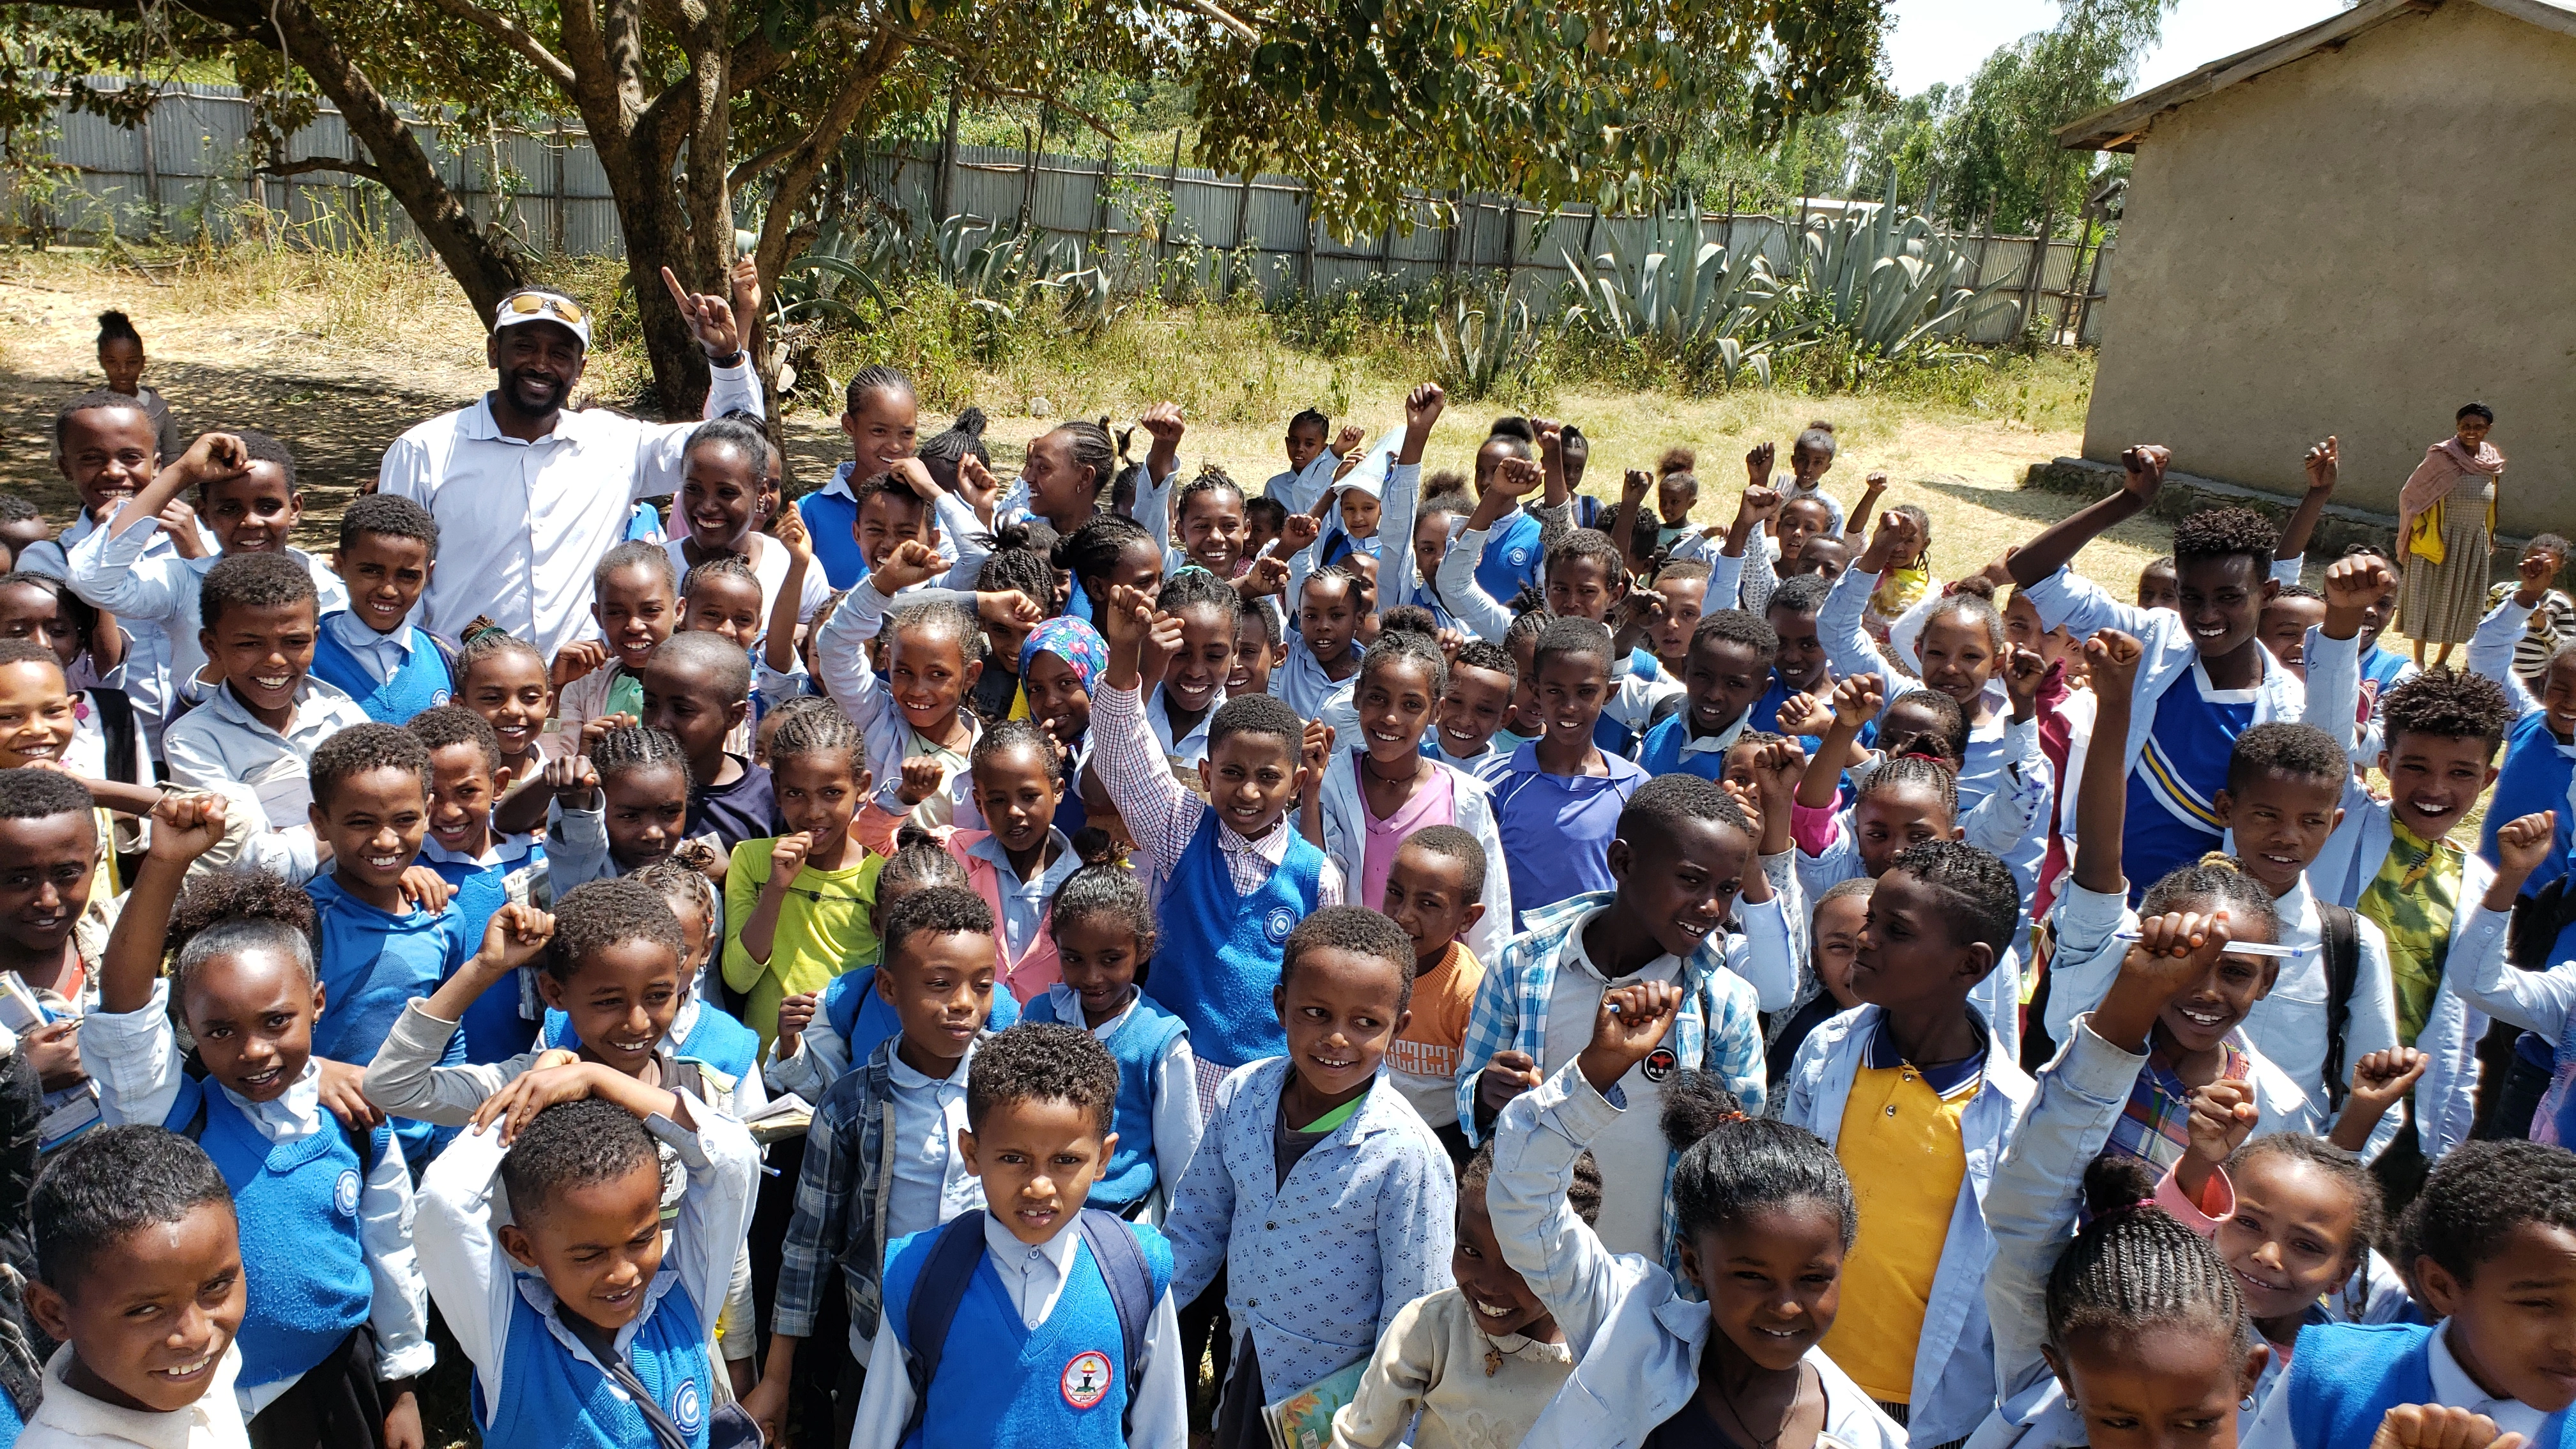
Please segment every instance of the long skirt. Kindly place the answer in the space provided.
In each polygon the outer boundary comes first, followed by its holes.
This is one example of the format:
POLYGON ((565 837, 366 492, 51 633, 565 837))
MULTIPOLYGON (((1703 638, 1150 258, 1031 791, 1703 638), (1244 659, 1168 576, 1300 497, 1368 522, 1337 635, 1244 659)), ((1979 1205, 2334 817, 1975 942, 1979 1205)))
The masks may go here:
POLYGON ((2443 562, 2436 565, 2416 556, 2406 559, 2396 627, 2406 637, 2432 644, 2466 644, 2486 612, 2492 543, 2487 524, 2489 504, 2494 495, 2494 479, 2479 475, 2480 487, 2473 492, 2466 479, 2443 503, 2443 562))

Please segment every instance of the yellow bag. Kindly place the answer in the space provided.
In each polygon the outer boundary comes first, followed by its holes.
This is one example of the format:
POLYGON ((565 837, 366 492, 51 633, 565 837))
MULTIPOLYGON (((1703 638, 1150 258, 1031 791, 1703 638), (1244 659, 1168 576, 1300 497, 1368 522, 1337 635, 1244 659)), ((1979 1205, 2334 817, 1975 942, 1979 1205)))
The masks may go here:
POLYGON ((2443 539, 2443 503, 2437 500, 2432 506, 2416 516, 2409 531, 2404 552, 2431 564, 2440 566, 2445 560, 2445 550, 2443 539))

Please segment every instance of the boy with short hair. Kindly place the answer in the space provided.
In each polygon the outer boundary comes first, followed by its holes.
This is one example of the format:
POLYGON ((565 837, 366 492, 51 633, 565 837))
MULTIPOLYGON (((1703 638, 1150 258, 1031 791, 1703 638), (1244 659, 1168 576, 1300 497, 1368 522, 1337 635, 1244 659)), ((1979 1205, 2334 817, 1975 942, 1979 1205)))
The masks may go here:
POLYGON ((321 745, 348 728, 369 723, 365 714, 346 694, 309 674, 318 638, 317 610, 321 602, 307 567, 277 553, 254 553, 222 559, 204 573, 193 612, 200 621, 198 658, 211 660, 224 680, 204 702, 168 727, 163 740, 172 783, 200 788, 236 781, 257 796, 273 846, 260 856, 292 879, 309 879, 317 865, 308 763, 321 745))
POLYGON ((2497 583, 2490 589, 2489 606, 2494 611, 2510 600, 2523 605, 2522 631, 2513 642, 2511 670, 2529 692, 2542 690, 2551 662, 2568 642, 2576 642, 2576 601, 2553 585, 2575 546, 2559 533, 2537 533, 2524 547, 2517 564, 2520 583, 2497 583))
POLYGON ((1516 929, 1526 929, 1535 911, 1580 894, 1606 889, 1613 883, 1605 857, 1627 799, 1649 778, 1649 771, 1598 744, 1595 725, 1611 692, 1612 642, 1607 628, 1590 619, 1566 618, 1551 620, 1538 636, 1532 655, 1532 692, 1545 733, 1519 748, 1489 778, 1512 891, 1516 929))
POLYGON ((159 470, 98 529, 67 551, 67 581, 83 599, 131 624, 138 621, 160 625, 170 641, 169 684, 173 706, 220 695, 207 669, 216 647, 204 637, 209 627, 201 602, 202 581, 222 559, 263 553, 292 560, 306 573, 317 602, 317 615, 348 608, 348 593, 338 574, 288 543, 304 507, 292 455, 283 443, 263 433, 203 434, 175 464, 159 470), (150 544, 165 531, 160 514, 189 487, 195 490, 198 513, 220 543, 217 555, 153 558, 150 544))
POLYGON ((1850 989, 1864 1004, 1817 1027, 1801 1048, 1789 1075, 1783 1120, 1814 1132, 1837 1151, 1864 1219, 1880 1226, 1845 1258, 1845 1305, 1826 1338, 1826 1353, 1924 1446, 1962 1440, 1992 1411, 1998 1393, 1983 1287, 1992 1247, 1982 1212, 1987 1186, 2035 1085, 2016 1063, 2008 1039, 1975 1000, 1987 978, 2007 959, 2022 927, 2021 893, 2008 867, 1995 855, 1955 841, 1934 839, 1903 850, 1876 880, 1853 968, 1850 989))
POLYGON ((353 591, 347 607, 321 616, 312 673, 352 697, 372 720, 400 725, 424 710, 447 704, 456 686, 454 663, 444 644, 412 622, 416 606, 435 569, 438 523, 422 505, 398 495, 370 494, 354 500, 342 516, 334 569, 353 591))
MULTIPOLYGON (((2467 1139, 2475 1107, 2476 1047, 2486 1033, 2488 1019, 2460 996, 2446 968, 2448 955, 2494 878, 2494 867, 2451 835, 2499 774, 2492 763, 2516 715, 2501 686, 2483 675, 2436 666, 2397 686, 2381 699, 2385 744, 2377 763, 2389 782, 2390 799, 2378 800, 2353 779, 2345 782, 2342 817, 2308 871, 2319 899, 2351 908, 2379 927, 2387 940, 2400 1042, 2433 1058, 2414 1092, 2407 1124, 2426 1164, 2467 1139)), ((2366 607, 2387 586, 2390 570, 2376 557, 2357 555, 2340 560, 2326 575, 2328 614, 2313 640, 2309 664, 2314 720, 2342 740, 2352 739, 2359 690, 2357 641, 2366 607)), ((2494 808, 2510 816, 2530 807, 2500 798, 2494 808)), ((2401 1128, 2392 1154, 2405 1152, 2409 1133, 2401 1128)))
POLYGON ((1287 818, 1288 807, 1321 777, 1321 732, 1308 750, 1308 724, 1277 698, 1263 694, 1230 697, 1213 718, 1200 774, 1205 800, 1175 778, 1144 714, 1140 660, 1155 614, 1141 592, 1117 586, 1098 622, 1109 646, 1109 662, 1092 705, 1092 766, 1146 862, 1160 927, 1157 957, 1175 968, 1153 973, 1146 990, 1188 1026, 1202 1103, 1210 1102, 1226 1072, 1283 1051, 1285 1038, 1267 1002, 1277 978, 1282 944, 1300 917, 1343 900, 1345 886, 1341 870, 1287 818))
MULTIPOLYGON (((1832 593, 1832 578, 1811 574, 1782 579, 1766 600, 1762 616, 1777 640, 1769 682, 1747 712, 1753 728, 1785 731, 1779 716, 1793 697, 1822 697, 1834 684, 1826 648, 1819 632, 1819 617, 1832 593)), ((1797 735, 1811 759, 1817 755, 1822 735, 1797 735)), ((1874 744, 1878 726, 1874 719, 1865 724, 1859 742, 1865 747, 1874 744)))
POLYGON ((1459 649, 1435 715, 1432 729, 1426 732, 1421 752, 1491 783, 1493 773, 1508 762, 1510 755, 1493 742, 1510 714, 1518 684, 1518 670, 1509 651, 1500 642, 1474 640, 1459 649))
MULTIPOLYGON (((493 823, 493 808, 507 782, 498 736, 481 716, 463 705, 445 705, 421 712, 404 727, 427 748, 430 766, 429 813, 421 848, 422 861, 454 891, 450 901, 466 939, 481 940, 484 927, 503 904, 542 905, 541 892, 549 899, 546 850, 530 833, 504 832, 493 823)), ((528 1049, 544 1013, 530 975, 516 971, 468 1009, 464 1023, 467 1061, 497 1063, 528 1049)))
MULTIPOLYGON (((1330 419, 1315 408, 1305 408, 1296 413, 1289 422, 1284 441, 1287 469, 1271 477, 1263 486, 1262 499, 1275 502, 1283 511, 1271 534, 1273 538, 1285 523, 1286 513, 1308 513, 1328 486, 1340 458, 1328 449, 1332 431, 1330 419)), ((1247 544, 1246 557, 1256 556, 1257 551, 1247 544)))
POLYGON ((1714 780, 1723 776, 1726 753, 1748 727, 1762 728, 1751 720, 1751 706, 1762 693, 1778 653, 1779 637, 1760 617, 1730 607, 1706 614, 1691 633, 1683 681, 1687 699, 1683 709, 1650 729, 1639 742, 1634 758, 1651 776, 1683 772, 1714 780))
POLYGON ((25 1295, 33 1325, 62 1344, 45 1366, 43 1399, 16 1440, 27 1449, 107 1449, 144 1444, 189 1449, 250 1449, 234 1385, 243 1361, 235 1342, 249 1301, 231 1192, 209 1155, 191 1141, 153 1125, 101 1127, 59 1155, 37 1176, 29 1205, 38 1273, 25 1295))
POLYGON ((1611 889, 1577 895, 1532 914, 1525 933, 1504 944, 1477 990, 1458 1064, 1457 1105, 1460 1125, 1471 1142, 1480 1140, 1503 1105, 1572 1059, 1588 1044, 1601 999, 1612 987, 1646 981, 1678 984, 1685 996, 1667 1044, 1621 1083, 1632 1109, 1616 1132, 1594 1143, 1606 1184, 1599 1230, 1612 1250, 1664 1260, 1674 1240, 1665 1189, 1671 1155, 1656 1123, 1664 1085, 1676 1070, 1712 1071, 1754 1113, 1767 1095, 1760 1009, 1788 1007, 1797 987, 1788 916, 1755 858, 1756 840, 1746 814, 1719 783, 1673 774, 1643 783, 1623 805, 1605 855, 1611 889))
POLYGON ((727 739, 748 717, 752 670, 747 653, 720 636, 704 632, 675 633, 655 648, 642 673, 642 725, 669 733, 687 754, 693 783, 689 805, 691 827, 715 838, 722 854, 744 841, 785 834, 768 769, 726 749, 727 739))
MULTIPOLYGON (((2043 629, 2067 628, 2080 639, 2110 627, 2137 638, 2145 650, 2124 750, 2130 788, 2122 853, 2133 898, 2171 870, 2219 847, 2224 833, 2211 804, 2224 784, 2235 738, 2257 723, 2304 719, 2334 734, 2340 731, 2299 679, 2272 657, 2258 637, 2262 605, 2279 592, 2271 574, 2279 533, 2261 514, 2235 507, 2194 512, 2174 528, 2174 561, 2180 612, 2129 606, 2071 571, 2069 562, 2094 536, 2145 509, 2160 489, 2170 454, 2162 447, 2140 446, 2122 454, 2126 480, 2121 490, 2049 528, 2005 561, 2012 583, 2037 609, 2043 629)), ((2350 730, 2353 706, 2344 701, 2342 730, 2350 730)))
POLYGON ((1407 1027, 1416 947, 1395 924, 1373 910, 1329 905, 1287 932, 1272 1008, 1285 1029, 1286 1053, 1230 1072, 1217 1092, 1213 1118, 1174 1197, 1166 1228, 1174 1258, 1172 1301, 1194 1300, 1223 1270, 1227 1312, 1239 1338, 1215 1422, 1216 1449, 1254 1449, 1270 1441, 1260 1411, 1366 1358, 1398 1310, 1424 1293, 1449 1286, 1455 1194, 1444 1150, 1380 1066, 1394 1038, 1407 1027))
POLYGON ((1476 992, 1486 972, 1464 939, 1484 915, 1483 893, 1490 862, 1473 833, 1454 825, 1435 825, 1414 832, 1402 843, 1391 867, 1381 909, 1412 941, 1415 953, 1411 1018, 1389 1047, 1388 1070, 1405 1096, 1458 1160, 1473 1153, 1458 1125, 1457 1071, 1476 992))
POLYGON ((2325 602, 2321 592, 2296 581, 2280 582, 2279 591, 2263 604, 2258 621, 2258 637, 2275 661, 2304 683, 2305 675, 2305 643, 2309 630, 2324 620, 2325 602))
POLYGON ((1119 1071, 1107 1048, 1080 1028, 1052 1023, 1019 1025, 990 1038, 969 1068, 960 1155, 983 1185, 987 1208, 889 1244, 881 1322, 870 1358, 888 1368, 868 1378, 850 1443, 854 1449, 897 1449, 917 1432, 923 1449, 1047 1442, 1181 1449, 1188 1443, 1186 1364, 1172 1294, 1173 1252, 1158 1230, 1086 1205, 1114 1150, 1119 1071), (938 1344, 921 1337, 930 1325, 945 1330, 938 1344))
POLYGON ((986 1206, 982 1182, 967 1169, 962 1138, 971 1071, 992 1006, 998 962, 993 913, 970 889, 934 885, 906 896, 885 913, 875 988, 893 1007, 903 1029, 837 1082, 815 1108, 776 1285, 768 1362, 745 1406, 766 1425, 781 1423, 800 1345, 812 1335, 825 1293, 837 1276, 849 1313, 848 1353, 837 1376, 834 1443, 849 1443, 866 1370, 898 1375, 903 1364, 875 1360, 889 1244, 986 1206))
POLYGON ((482 1129, 462 1137, 426 1176, 416 1233, 423 1272, 444 1320, 475 1369, 475 1425, 488 1449, 624 1449, 667 1442, 701 1443, 719 1403, 708 1346, 749 1221, 759 1156, 746 1128, 694 1098, 583 1064, 523 1076, 518 1090, 485 1105, 482 1129), (674 1223, 663 1226, 664 1169, 656 1143, 670 1147, 686 1173, 674 1223))

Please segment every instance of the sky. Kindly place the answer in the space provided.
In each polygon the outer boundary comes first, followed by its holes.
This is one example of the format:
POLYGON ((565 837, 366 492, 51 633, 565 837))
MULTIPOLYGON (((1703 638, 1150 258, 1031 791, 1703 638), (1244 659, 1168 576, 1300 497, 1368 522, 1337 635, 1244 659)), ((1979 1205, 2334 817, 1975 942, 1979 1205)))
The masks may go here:
MULTIPOLYGON (((1890 7, 1893 24, 1888 43, 1897 93, 1910 96, 1936 83, 1965 81, 1992 50, 2054 23, 2058 12, 2053 0, 1894 0, 1890 7)), ((2164 19, 2160 44, 2142 60, 2136 89, 2147 89, 2214 60, 2339 13, 2341 0, 2182 0, 2164 19)))

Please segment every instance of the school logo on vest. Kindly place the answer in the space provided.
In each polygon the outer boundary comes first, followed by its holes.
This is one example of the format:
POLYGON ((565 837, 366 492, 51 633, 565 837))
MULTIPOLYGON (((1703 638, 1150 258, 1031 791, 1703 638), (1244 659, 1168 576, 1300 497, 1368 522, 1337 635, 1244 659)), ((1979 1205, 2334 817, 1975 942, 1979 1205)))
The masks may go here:
POLYGON ((333 1197, 334 1208, 344 1217, 354 1217, 359 1209, 361 1190, 361 1176, 355 1169, 346 1169, 337 1177, 333 1197))
POLYGON ((1107 1355, 1099 1351, 1086 1351, 1077 1355, 1067 1363, 1060 1377, 1060 1390, 1065 1401, 1076 1410, 1086 1410, 1101 1402, 1109 1388, 1111 1367, 1107 1355))
POLYGON ((1292 932, 1298 920, 1297 911, 1287 906, 1273 908, 1265 920, 1265 934, 1272 945, 1282 944, 1292 932))
POLYGON ((694 1378, 683 1379, 674 1395, 670 1412, 674 1425, 685 1434, 695 1434, 703 1422, 704 1412, 703 1398, 694 1378))
POLYGON ((433 706, 444 706, 450 703, 452 699, 451 691, 444 689, 438 689, 433 692, 433 706))
POLYGON ((1661 1083, 1671 1077, 1677 1067, 1677 1057, 1671 1049, 1659 1046, 1649 1053, 1642 1064, 1643 1073, 1650 1082, 1661 1083))
POLYGON ((1527 565, 1530 557, 1530 549, 1525 546, 1516 546, 1509 550, 1506 556, 1510 565, 1516 568, 1527 565))

